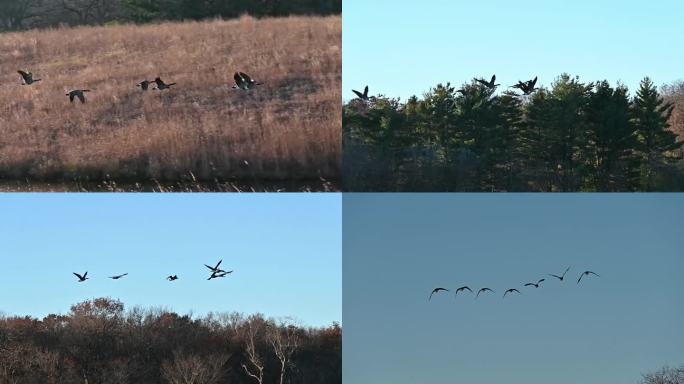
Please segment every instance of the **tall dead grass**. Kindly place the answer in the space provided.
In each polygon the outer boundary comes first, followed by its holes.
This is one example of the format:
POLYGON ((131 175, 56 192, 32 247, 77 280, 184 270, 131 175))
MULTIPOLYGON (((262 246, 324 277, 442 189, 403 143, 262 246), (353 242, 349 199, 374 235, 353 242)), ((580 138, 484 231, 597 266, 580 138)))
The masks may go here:
POLYGON ((0 177, 9 180, 95 180, 114 179, 146 182, 150 180, 177 181, 189 174, 200 180, 260 180, 337 179, 340 171, 341 128, 341 18, 336 17, 294 17, 258 20, 248 17, 230 21, 191 22, 136 26, 84 27, 0 34, 0 177), (234 71, 244 71, 265 84, 247 92, 231 89, 234 71), (179 84, 170 91, 142 91, 134 85, 144 79, 157 77, 179 84), (65 91, 76 88, 92 89, 86 104, 70 103, 65 91), (28 69, 44 80, 31 86, 22 86, 16 69, 28 69))

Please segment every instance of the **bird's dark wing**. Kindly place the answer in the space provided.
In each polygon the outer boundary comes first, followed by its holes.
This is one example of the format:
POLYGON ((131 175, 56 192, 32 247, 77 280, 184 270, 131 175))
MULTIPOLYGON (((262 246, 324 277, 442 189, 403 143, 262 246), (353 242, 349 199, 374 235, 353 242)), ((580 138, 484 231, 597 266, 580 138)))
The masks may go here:
POLYGON ((18 70, 17 72, 24 78, 26 78, 28 75, 28 73, 22 70, 18 70))
POLYGON ((524 286, 536 286, 536 284, 532 283, 526 283, 528 284, 524 284, 524 286))
POLYGON ((474 292, 468 287, 466 286, 463 288, 471 292, 472 293, 474 292))
POLYGON ((567 267, 562 276, 564 277, 566 273, 570 270, 570 267, 567 267))
POLYGON ((219 269, 218 268, 222 262, 222 259, 216 264, 215 269, 219 269))
POLYGON ((488 86, 489 84, 488 82, 483 79, 475 79, 475 81, 483 85, 488 86))
POLYGON ((365 86, 363 96, 365 98, 367 98, 368 94, 368 88, 369 90, 368 86, 365 86))
POLYGON ((237 85, 238 85, 242 84, 243 80, 241 76, 240 77, 240 73, 236 72, 234 74, 234 79, 237 85))
POLYGON ((539 284, 544 281, 546 280, 543 278, 539 280, 538 280, 537 284, 539 284))
POLYGON ((491 85, 494 85, 496 79, 496 75, 493 75, 490 82, 491 85))
POLYGON ((214 269, 215 271, 215 268, 208 265, 204 264, 206 267, 213 271, 214 269))
POLYGON ((242 77, 245 82, 249 83, 253 82, 253 81, 250 76, 243 72, 240 72, 240 76, 242 77))
POLYGON ((77 94, 77 96, 82 103, 85 103, 85 97, 83 93, 81 92, 77 94))
POLYGON ((591 274, 596 275, 594 276, 601 277, 599 275, 591 271, 586 271, 589 272, 591 274))
POLYGON ((364 95, 360 92, 355 90, 352 90, 359 98, 364 99, 364 95))
POLYGON ((581 274, 577 281, 577 284, 579 284, 579 283, 584 275, 584 274, 585 273, 581 274))
POLYGON ((74 93, 71 93, 70 91, 69 96, 70 102, 73 102, 74 100, 74 93))
POLYGON ((536 75, 535 77, 531 82, 530 84, 531 88, 535 88, 534 87, 536 84, 538 78, 536 75))
POLYGON ((548 274, 551 276, 555 277, 559 279, 561 279, 561 276, 559 276, 552 274, 548 274))
POLYGON ((82 277, 81 275, 77 273, 72 273, 80 279, 83 279, 83 275, 82 277))

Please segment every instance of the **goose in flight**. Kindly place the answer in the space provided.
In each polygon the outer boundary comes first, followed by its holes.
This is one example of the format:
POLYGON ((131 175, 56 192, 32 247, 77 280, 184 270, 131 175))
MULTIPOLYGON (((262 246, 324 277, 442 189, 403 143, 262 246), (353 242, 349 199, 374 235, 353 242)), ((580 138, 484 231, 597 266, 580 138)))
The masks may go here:
POLYGON ((143 91, 147 91, 149 87, 150 84, 154 81, 144 80, 137 84, 136 85, 136 86, 141 88, 143 91))
POLYGON ((545 279, 543 278, 539 280, 538 279, 537 283, 527 283, 523 285, 526 286, 533 286, 538 289, 541 282, 545 281, 545 279))
POLYGON ((495 291, 489 288, 485 288, 487 287, 483 288, 478 291, 476 295, 476 300, 477 298, 480 294, 480 293, 484 293, 490 291, 488 292, 492 292, 494 293, 495 291))
POLYGON ((492 89, 496 88, 496 87, 501 84, 495 84, 496 76, 497 75, 493 75, 490 81, 488 82, 485 80, 481 78, 479 79, 475 79, 477 82, 487 87, 488 88, 492 89))
POLYGON ((434 288, 431 293, 429 299, 430 301, 433 294, 434 294, 441 291, 449 291, 448 289, 439 287, 438 288, 434 288))
POLYGON ((160 77, 156 77, 154 81, 155 82, 157 86, 155 89, 158 90, 170 89, 171 86, 176 85, 176 83, 172 83, 166 84, 160 77))
POLYGON ((560 276, 553 274, 548 274, 548 275, 556 278, 560 280, 561 281, 563 281, 566 274, 569 271, 570 267, 567 267, 563 274, 560 276))
POLYGON ((73 272, 74 275, 79 279, 78 282, 84 282, 88 279, 90 279, 87 276, 88 272, 87 271, 82 275, 81 275, 77 273, 73 272))
POLYGON ((525 95, 528 95, 535 91, 535 86, 537 81, 537 77, 536 76, 533 80, 529 80, 525 82, 519 81, 516 85, 512 86, 512 88, 516 88, 521 90, 525 95))
POLYGON ((243 72, 235 72, 234 77, 235 85, 231 88, 236 89, 248 90, 255 87, 257 85, 262 85, 262 83, 254 81, 250 76, 243 72))
POLYGON ((72 90, 65 94, 69 96, 70 102, 74 103, 73 102, 75 97, 79 97, 77 98, 82 102, 80 103, 85 103, 86 101, 84 93, 86 92, 90 92, 90 90, 86 89, 78 89, 76 90, 72 90))
POLYGON ((204 264, 206 267, 210 269, 213 273, 224 272, 223 270, 219 268, 219 267, 222 262, 222 260, 220 260, 216 265, 215 267, 212 267, 206 264, 204 264))
POLYGON ((520 291, 516 289, 510 289, 506 290, 502 298, 505 298, 508 293, 515 293, 513 292, 520 294, 520 291))
POLYGON ((22 70, 18 70, 17 72, 21 75, 22 79, 22 85, 30 85, 34 83, 43 80, 41 79, 33 79, 33 75, 32 72, 26 72, 22 70))
POLYGON ((233 272, 232 270, 230 271, 223 271, 219 270, 212 273, 211 276, 206 280, 211 280, 211 279, 224 277, 233 272))
POLYGON ((360 92, 356 90, 352 90, 357 96, 359 98, 366 101, 369 99, 368 94, 368 86, 365 86, 364 91, 363 93, 360 92))
POLYGON ((461 288, 456 289, 455 294, 456 295, 460 292, 466 290, 472 293, 474 292, 467 286, 462 286, 464 287, 459 287, 461 288))
POLYGON ((124 273, 124 274, 112 276, 109 277, 110 279, 117 280, 123 277, 128 275, 128 273, 124 273))
POLYGON ((580 282, 583 276, 594 275, 598 277, 600 277, 599 275, 591 271, 586 271, 582 273, 577 281, 577 285, 580 282))
POLYGON ((178 279, 178 276, 176 275, 171 275, 166 278, 166 279, 170 281, 173 281, 178 279))

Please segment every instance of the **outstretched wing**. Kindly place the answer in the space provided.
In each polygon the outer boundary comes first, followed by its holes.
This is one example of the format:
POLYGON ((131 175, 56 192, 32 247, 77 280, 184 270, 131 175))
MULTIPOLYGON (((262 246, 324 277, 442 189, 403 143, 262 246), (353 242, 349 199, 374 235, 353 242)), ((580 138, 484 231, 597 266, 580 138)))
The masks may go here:
POLYGON ((555 277, 559 279, 562 279, 561 276, 560 276, 553 274, 548 274, 551 276, 555 277))
POLYGON ((364 99, 365 99, 364 94, 358 91, 354 90, 352 90, 359 98, 364 99))
POLYGON ((526 283, 528 284, 524 284, 524 286, 536 286, 536 284, 532 283, 526 283))
POLYGON ((544 281, 546 280, 543 278, 539 280, 538 280, 537 284, 539 284, 544 281))
POLYGON ((81 280, 83 279, 83 275, 82 277, 81 275, 77 273, 72 273, 81 280))
POLYGON ((530 87, 533 89, 535 86, 538 78, 536 75, 535 77, 530 83, 530 87))
POLYGON ((365 86, 363 96, 365 98, 369 97, 368 96, 368 90, 369 90, 368 86, 365 86))
POLYGON ((78 95, 77 96, 82 103, 85 103, 85 97, 83 93, 81 92, 76 94, 78 95))
POLYGON ((222 262, 222 258, 216 265, 214 269, 218 269, 218 268, 222 262))
POLYGON ((567 267, 562 276, 564 277, 566 274, 570 269, 570 267, 567 267))
POLYGON ((586 271, 589 273, 595 275, 595 276, 600 277, 599 275, 591 271, 586 271))
POLYGON ((490 84, 491 85, 493 86, 495 84, 496 76, 497 75, 493 75, 491 79, 490 84))

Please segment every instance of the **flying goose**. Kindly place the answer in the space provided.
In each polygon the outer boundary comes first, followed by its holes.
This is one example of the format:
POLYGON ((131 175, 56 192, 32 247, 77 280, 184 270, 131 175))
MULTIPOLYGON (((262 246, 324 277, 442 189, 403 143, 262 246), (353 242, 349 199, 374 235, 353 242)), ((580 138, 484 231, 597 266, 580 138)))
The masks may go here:
POLYGON ((430 295, 429 300, 431 300, 432 295, 435 293, 442 291, 449 291, 448 289, 439 287, 433 289, 430 295))
POLYGON ((592 275, 592 274, 598 277, 600 277, 599 275, 591 271, 584 271, 580 276, 577 282, 578 285, 582 278, 582 277, 586 275, 592 275))
POLYGON ((154 81, 144 80, 137 84, 136 85, 136 86, 141 88, 143 91, 147 91, 149 87, 150 84, 154 81))
POLYGON ((22 70, 18 70, 17 72, 21 75, 22 79, 23 80, 22 85, 32 85, 30 84, 43 80, 41 79, 33 79, 33 75, 32 72, 26 72, 22 70))
POLYGON ((488 82, 485 80, 481 78, 479 79, 475 79, 477 82, 487 87, 488 88, 492 89, 496 88, 496 87, 501 84, 495 84, 496 76, 497 75, 493 75, 490 81, 488 82))
POLYGON ((511 87, 513 88, 517 88, 521 90, 525 95, 528 95, 535 91, 535 85, 537 81, 537 77, 536 76, 533 80, 529 80, 525 82, 520 81, 515 85, 511 87))
POLYGON ((79 279, 78 282, 84 282, 88 279, 90 279, 87 276, 88 272, 87 271, 82 275, 81 275, 77 273, 73 272, 74 275, 79 279))
POLYGON ((527 283, 523 285, 526 286, 533 286, 538 289, 541 282, 545 281, 545 279, 543 278, 539 280, 538 279, 537 283, 527 283))
POLYGON ((72 90, 65 94, 69 96, 70 102, 74 103, 73 102, 75 97, 79 97, 77 98, 82 102, 80 103, 85 103, 86 101, 84 93, 86 92, 90 92, 90 90, 86 89, 78 89, 76 90, 72 90))
POLYGON ((110 279, 117 280, 123 277, 128 275, 128 273, 124 273, 124 274, 112 276, 109 277, 110 279))
POLYGON ((464 286, 462 287, 461 287, 457 289, 456 288, 455 295, 456 295, 460 292, 466 290, 471 292, 472 294, 473 292, 468 286, 464 286))
POLYGON ((480 289, 476 295, 476 299, 477 299, 480 293, 484 293, 488 291, 494 293, 495 291, 489 288, 485 288, 487 287, 480 289))
POLYGON ((509 289, 507 290, 506 290, 502 298, 505 298, 508 293, 511 293, 515 292, 519 294, 520 294, 520 291, 516 289, 509 289))
POLYGON ((204 264, 207 268, 208 268, 214 273, 220 272, 224 272, 223 270, 219 268, 219 267, 222 262, 222 260, 220 260, 216 265, 215 267, 212 267, 208 265, 204 264))
POLYGON ((170 281, 173 281, 178 279, 178 276, 176 275, 171 275, 166 278, 166 279, 170 281))
POLYGON ((176 85, 176 83, 172 83, 168 84, 164 83, 164 82, 160 77, 156 77, 154 81, 155 82, 157 86, 155 89, 158 90, 170 89, 171 86, 176 85))
POLYGON ((369 99, 368 94, 368 86, 365 86, 364 91, 363 93, 360 92, 356 90, 352 90, 357 96, 359 98, 366 101, 369 99))
POLYGON ((211 279, 224 277, 233 272, 232 270, 230 271, 217 271, 213 272, 209 278, 206 280, 211 280, 211 279))
POLYGON ((262 83, 254 81, 250 76, 243 72, 235 72, 234 77, 235 85, 231 88, 237 89, 248 90, 255 87, 257 85, 262 85, 262 83))
POLYGON ((560 280, 561 281, 563 281, 566 274, 569 271, 570 267, 567 267, 564 273, 560 276, 553 274, 548 274, 548 275, 556 278, 560 280))

